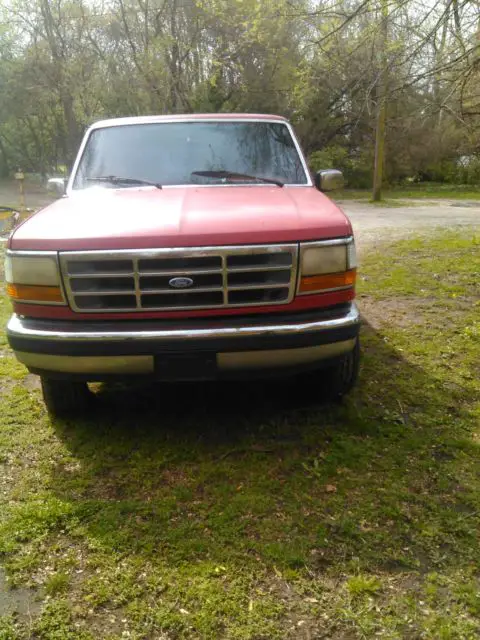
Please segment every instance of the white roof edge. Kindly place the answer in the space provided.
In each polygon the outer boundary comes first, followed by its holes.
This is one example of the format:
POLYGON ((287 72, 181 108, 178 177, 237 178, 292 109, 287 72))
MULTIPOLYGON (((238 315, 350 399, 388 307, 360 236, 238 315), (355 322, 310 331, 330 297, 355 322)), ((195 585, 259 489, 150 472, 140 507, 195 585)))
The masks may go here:
POLYGON ((289 121, 282 116, 273 115, 243 114, 201 114, 167 115, 133 116, 100 120, 90 125, 89 130, 93 129, 125 125, 140 124, 150 124, 166 122, 184 122, 191 121, 195 122, 216 121, 225 121, 230 122, 238 121, 277 122, 286 123, 289 121))

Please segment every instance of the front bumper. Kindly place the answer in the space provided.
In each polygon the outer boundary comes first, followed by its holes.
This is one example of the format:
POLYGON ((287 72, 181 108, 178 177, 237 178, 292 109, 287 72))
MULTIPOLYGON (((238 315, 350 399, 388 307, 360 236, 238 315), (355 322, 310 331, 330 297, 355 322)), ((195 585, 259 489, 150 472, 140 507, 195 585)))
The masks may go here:
POLYGON ((352 350, 357 340, 360 322, 358 309, 354 303, 348 303, 330 309, 266 317, 252 316, 193 319, 186 321, 95 321, 89 322, 30 319, 13 315, 7 326, 7 338, 19 361, 26 365, 32 372, 51 377, 71 377, 94 381, 118 376, 141 375, 152 375, 162 379, 210 379, 252 372, 267 374, 319 367, 352 350))

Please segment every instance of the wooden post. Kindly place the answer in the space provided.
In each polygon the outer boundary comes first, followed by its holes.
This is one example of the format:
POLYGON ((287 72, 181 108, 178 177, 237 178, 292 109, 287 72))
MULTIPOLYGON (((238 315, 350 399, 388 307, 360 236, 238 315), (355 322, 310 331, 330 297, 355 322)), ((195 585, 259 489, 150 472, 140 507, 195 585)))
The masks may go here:
POLYGON ((24 182, 25 176, 22 170, 18 168, 14 178, 18 181, 19 187, 20 212, 25 211, 25 195, 24 182))
POLYGON ((373 192, 372 199, 376 202, 380 201, 382 197, 382 193, 383 171, 385 159, 385 140, 386 118, 386 105, 385 94, 378 98, 379 102, 377 109, 377 117, 375 141, 375 157, 373 187, 373 192))
POLYGON ((372 200, 376 202, 380 201, 382 196, 382 192, 383 172, 385 160, 385 144, 386 122, 387 101, 386 97, 387 93, 388 71, 387 66, 388 26, 388 0, 381 0, 381 11, 382 15, 381 30, 381 56, 379 76, 377 84, 377 114, 375 144, 375 153, 372 200))

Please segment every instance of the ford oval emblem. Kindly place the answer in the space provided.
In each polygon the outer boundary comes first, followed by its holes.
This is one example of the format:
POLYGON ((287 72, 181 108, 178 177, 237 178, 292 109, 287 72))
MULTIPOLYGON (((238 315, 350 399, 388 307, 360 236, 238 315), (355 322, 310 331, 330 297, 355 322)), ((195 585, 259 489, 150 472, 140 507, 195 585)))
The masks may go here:
POLYGON ((194 283, 192 279, 188 277, 175 277, 169 280, 169 284, 172 288, 179 289, 183 289, 190 288, 194 283))

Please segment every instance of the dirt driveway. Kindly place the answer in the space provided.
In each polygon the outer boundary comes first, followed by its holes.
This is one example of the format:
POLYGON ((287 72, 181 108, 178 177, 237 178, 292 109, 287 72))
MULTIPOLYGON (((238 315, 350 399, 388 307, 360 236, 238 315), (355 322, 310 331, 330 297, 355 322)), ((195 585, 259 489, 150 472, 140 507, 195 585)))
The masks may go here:
POLYGON ((404 236, 430 231, 436 228, 457 228, 463 226, 471 226, 480 229, 480 201, 463 201, 431 200, 427 201, 415 200, 406 201, 405 205, 385 206, 379 206, 364 202, 346 200, 337 202, 351 219, 357 240, 357 244, 361 249, 366 246, 371 247, 389 240, 394 240, 404 236))

